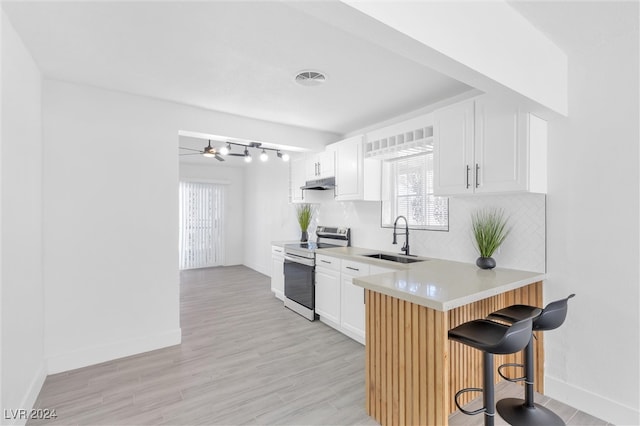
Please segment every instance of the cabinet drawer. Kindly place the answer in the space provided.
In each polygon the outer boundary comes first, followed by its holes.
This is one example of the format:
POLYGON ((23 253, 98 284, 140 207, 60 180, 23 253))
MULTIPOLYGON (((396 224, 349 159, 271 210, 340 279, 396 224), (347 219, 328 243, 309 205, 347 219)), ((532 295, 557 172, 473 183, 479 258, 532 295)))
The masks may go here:
POLYGON ((340 259, 333 257, 324 255, 316 254, 316 267, 324 268, 336 271, 340 271, 340 259))
POLYGON ((341 272, 348 275, 355 276, 362 276, 369 275, 369 265, 364 263, 346 260, 341 260, 341 272))

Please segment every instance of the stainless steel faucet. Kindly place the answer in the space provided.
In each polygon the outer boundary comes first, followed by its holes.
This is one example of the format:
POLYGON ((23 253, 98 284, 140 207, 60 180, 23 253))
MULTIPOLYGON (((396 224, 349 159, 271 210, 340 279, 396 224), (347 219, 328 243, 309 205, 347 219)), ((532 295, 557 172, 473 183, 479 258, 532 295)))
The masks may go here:
POLYGON ((394 224, 393 239, 393 244, 397 244, 397 232, 396 232, 398 220, 402 218, 405 222, 405 242, 401 250, 402 251, 408 256, 410 255, 409 240, 409 233, 408 222, 405 216, 398 216, 395 220, 394 224))

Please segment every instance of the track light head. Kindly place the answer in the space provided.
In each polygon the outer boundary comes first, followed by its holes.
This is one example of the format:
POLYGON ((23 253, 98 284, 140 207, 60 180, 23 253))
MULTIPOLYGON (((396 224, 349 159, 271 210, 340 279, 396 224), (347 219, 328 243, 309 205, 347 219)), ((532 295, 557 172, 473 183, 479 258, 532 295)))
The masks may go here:
POLYGON ((266 162, 268 159, 269 158, 268 155, 264 149, 263 149, 260 155, 260 160, 264 162, 266 162))
POLYGON ((244 158, 245 162, 250 163, 252 160, 252 158, 248 150, 249 149, 245 147, 244 154, 244 158))
POLYGON ((280 151, 277 151, 277 157, 280 158, 285 162, 289 161, 290 157, 289 154, 285 153, 281 153, 280 151))
POLYGON ((228 155, 231 149, 231 148, 230 144, 228 144, 224 146, 220 149, 220 154, 223 155, 228 155))

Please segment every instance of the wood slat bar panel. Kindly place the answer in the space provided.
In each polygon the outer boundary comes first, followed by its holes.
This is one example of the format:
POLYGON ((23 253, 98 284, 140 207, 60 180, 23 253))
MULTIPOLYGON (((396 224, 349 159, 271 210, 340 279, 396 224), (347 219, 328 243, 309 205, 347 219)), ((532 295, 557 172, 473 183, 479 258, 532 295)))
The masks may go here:
MULTIPOLYGON (((481 352, 456 342, 450 342, 447 337, 448 330, 467 321, 486 317, 489 313, 507 306, 518 303, 542 306, 542 282, 537 282, 524 287, 485 299, 445 312, 435 310, 371 291, 366 289, 366 331, 367 413, 383 425, 447 425, 449 414, 455 411, 453 396, 457 390, 468 387, 482 387, 482 365, 481 352)), ((544 342, 540 333, 536 342, 536 391, 543 393, 544 342)), ((522 362, 522 353, 510 355, 496 355, 495 364, 522 362)), ((476 396, 470 394, 460 400, 466 403, 476 396)), ((496 383, 500 379, 496 372, 496 383)), ((519 376, 520 370, 513 373, 519 376)))

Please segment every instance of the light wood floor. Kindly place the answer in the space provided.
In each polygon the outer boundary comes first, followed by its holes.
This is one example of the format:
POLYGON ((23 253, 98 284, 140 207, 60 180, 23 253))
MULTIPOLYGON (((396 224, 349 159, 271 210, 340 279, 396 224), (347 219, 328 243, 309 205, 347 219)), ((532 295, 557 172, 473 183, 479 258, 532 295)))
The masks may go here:
MULTIPOLYGON (((269 290, 269 278, 243 266, 233 266, 181 272, 181 322, 183 341, 181 345, 146 353, 47 377, 36 404, 36 408, 55 409, 58 416, 55 421, 30 421, 29 425, 44 424, 85 425, 91 424, 132 425, 152 424, 157 425, 229 425, 252 424, 329 425, 378 424, 365 413, 364 347, 318 321, 310 322, 283 307, 269 290)), ((569 425, 606 425, 606 423, 542 396, 542 402, 562 416, 569 425)), ((450 420, 452 425, 481 425, 483 417, 454 414, 450 420)), ((500 386, 500 395, 519 395, 520 386, 500 386)))

